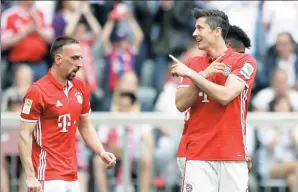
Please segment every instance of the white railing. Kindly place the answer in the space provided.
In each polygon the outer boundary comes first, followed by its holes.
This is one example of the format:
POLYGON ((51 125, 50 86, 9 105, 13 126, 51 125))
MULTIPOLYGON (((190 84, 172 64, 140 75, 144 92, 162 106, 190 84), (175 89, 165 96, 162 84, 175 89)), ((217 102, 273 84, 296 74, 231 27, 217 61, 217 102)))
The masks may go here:
MULTIPOLYGON (((135 124, 133 125, 140 124, 148 124, 156 126, 161 125, 176 125, 183 124, 183 120, 184 116, 183 114, 179 115, 175 115, 168 113, 151 112, 139 113, 122 113, 100 112, 93 112, 90 114, 90 118, 93 124, 108 124, 112 125, 121 124, 130 125, 135 124)), ((253 113, 248 113, 247 122, 249 124, 257 126, 270 125, 298 125, 298 113, 283 113, 251 112, 253 113)), ((15 113, 1 112, 1 127, 10 128, 14 129, 19 125, 20 121, 19 114, 15 113)))

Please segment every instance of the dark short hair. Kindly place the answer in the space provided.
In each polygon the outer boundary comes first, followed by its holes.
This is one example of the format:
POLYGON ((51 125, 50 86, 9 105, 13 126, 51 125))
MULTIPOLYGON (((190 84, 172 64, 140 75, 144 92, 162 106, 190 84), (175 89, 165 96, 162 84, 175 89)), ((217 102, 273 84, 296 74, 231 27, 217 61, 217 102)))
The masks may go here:
POLYGON ((65 36, 61 36, 63 37, 59 37, 52 43, 51 47, 50 52, 52 59, 54 59, 55 55, 60 52, 62 51, 63 47, 63 46, 71 44, 79 44, 79 41, 71 37, 65 36))
POLYGON ((225 40, 225 38, 228 32, 230 26, 228 17, 223 11, 217 10, 212 10, 204 9, 194 8, 191 13, 195 19, 198 19, 202 17, 206 17, 206 25, 207 23, 212 30, 213 30, 218 27, 220 27, 222 30, 222 36, 225 40))
POLYGON ((120 95, 118 96, 123 97, 129 97, 131 101, 132 105, 133 104, 135 103, 137 99, 135 94, 131 92, 120 92, 120 95))
POLYGON ((246 48, 250 48, 251 46, 251 41, 249 37, 247 35, 240 27, 233 25, 231 26, 230 26, 226 39, 227 40, 236 41, 236 43, 238 42, 242 42, 246 48))

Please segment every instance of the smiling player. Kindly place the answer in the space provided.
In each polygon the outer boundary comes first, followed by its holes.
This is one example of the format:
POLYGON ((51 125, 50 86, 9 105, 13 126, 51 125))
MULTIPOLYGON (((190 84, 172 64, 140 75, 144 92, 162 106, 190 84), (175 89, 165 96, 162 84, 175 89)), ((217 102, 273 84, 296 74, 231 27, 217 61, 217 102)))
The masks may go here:
POLYGON ((225 38, 229 29, 229 22, 228 18, 224 12, 217 10, 207 10, 193 9, 193 15, 196 20, 195 29, 193 36, 197 41, 199 49, 207 52, 206 56, 190 58, 185 65, 172 56, 170 56, 175 63, 172 67, 171 73, 175 76, 183 77, 182 85, 177 89, 176 98, 176 106, 180 111, 184 111, 191 107, 190 112, 190 118, 187 123, 186 148, 186 160, 185 173, 183 185, 183 191, 208 192, 238 192, 247 190, 248 176, 248 172, 246 160, 245 133, 245 122, 252 86, 256 73, 256 61, 252 56, 235 52, 226 46, 225 38))
MULTIPOLYGON (((230 26, 229 31, 228 33, 225 41, 227 45, 231 47, 235 52, 244 53, 246 49, 250 48, 251 44, 250 40, 246 33, 240 28, 238 26, 232 25, 234 26, 230 26)), ((190 117, 190 107, 185 113, 184 127, 182 137, 180 141, 177 153, 177 162, 180 170, 182 178, 184 175, 186 148, 185 143, 186 138, 185 136, 187 132, 187 123, 190 117)), ((252 167, 252 163, 250 159, 248 159, 248 167, 249 171, 250 171, 252 167)))

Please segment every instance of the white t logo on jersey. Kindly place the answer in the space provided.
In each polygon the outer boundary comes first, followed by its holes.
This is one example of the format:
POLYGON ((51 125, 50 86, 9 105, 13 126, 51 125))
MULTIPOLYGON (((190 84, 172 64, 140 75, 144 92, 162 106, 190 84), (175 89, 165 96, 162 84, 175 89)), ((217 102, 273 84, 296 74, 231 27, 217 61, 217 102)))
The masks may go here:
POLYGON ((60 115, 58 118, 58 127, 62 128, 63 129, 59 132, 67 132, 67 127, 71 126, 71 121, 70 114, 66 114, 64 115, 60 115))

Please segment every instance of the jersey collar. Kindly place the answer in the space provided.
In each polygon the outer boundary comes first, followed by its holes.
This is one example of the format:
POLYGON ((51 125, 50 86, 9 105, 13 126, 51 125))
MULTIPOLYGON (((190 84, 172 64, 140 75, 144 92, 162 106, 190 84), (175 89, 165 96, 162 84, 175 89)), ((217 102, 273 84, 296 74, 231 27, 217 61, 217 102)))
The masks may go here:
POLYGON ((72 86, 72 84, 69 80, 67 83, 67 86, 57 81, 55 77, 52 75, 51 70, 51 68, 48 72, 48 76, 52 84, 53 84, 59 89, 63 89, 68 88, 69 90, 72 86))
POLYGON ((233 51, 231 47, 229 45, 228 48, 224 53, 219 56, 215 58, 211 58, 207 53, 206 56, 208 61, 209 59, 209 63, 211 63, 217 59, 218 58, 222 56, 221 61, 220 62, 226 58, 230 56, 233 51))

